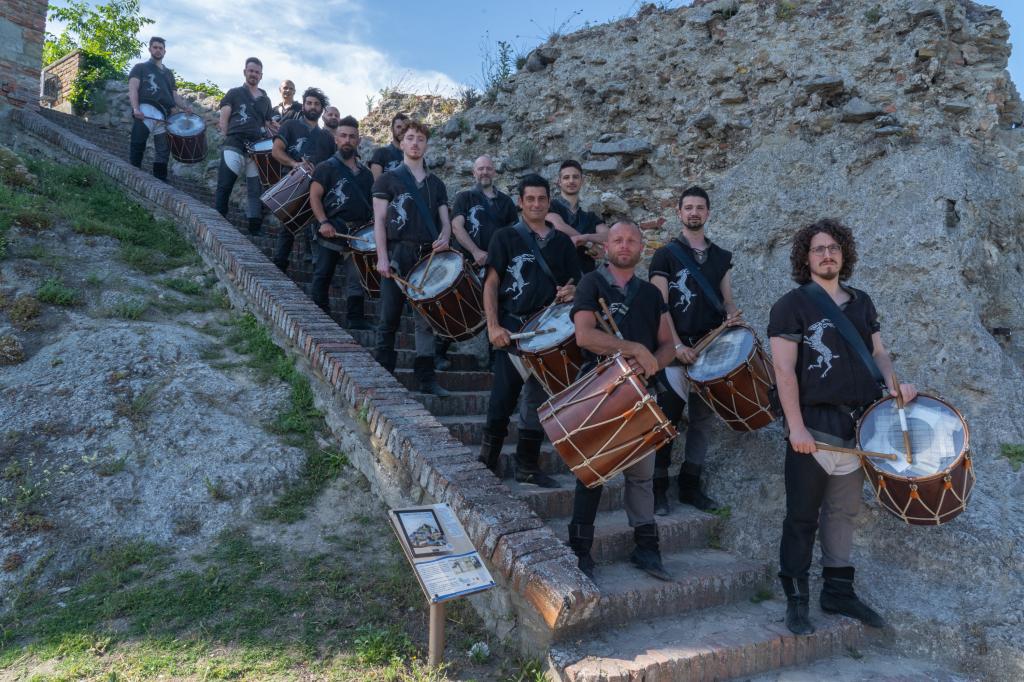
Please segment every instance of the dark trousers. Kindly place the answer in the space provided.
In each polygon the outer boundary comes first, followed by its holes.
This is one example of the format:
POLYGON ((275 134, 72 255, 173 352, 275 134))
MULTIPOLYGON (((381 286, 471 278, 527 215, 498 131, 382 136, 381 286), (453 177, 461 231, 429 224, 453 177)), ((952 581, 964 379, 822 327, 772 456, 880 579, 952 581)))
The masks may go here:
MULTIPOLYGON (((377 342, 378 361, 394 356, 396 336, 406 298, 402 291, 392 278, 382 278, 379 305, 378 337, 377 342)), ((432 328, 419 313, 415 314, 415 351, 417 357, 428 357, 433 359, 435 351, 435 339, 432 328)))
POLYGON ((862 469, 843 475, 830 475, 819 465, 814 456, 796 453, 787 442, 785 465, 786 510, 780 546, 780 576, 798 579, 808 579, 816 534, 821 527, 822 565, 833 568, 851 566, 850 560, 855 518, 860 508, 864 474, 862 469))
MULTIPOLYGON (((625 479, 624 500, 624 507, 630 527, 635 528, 655 523, 654 514, 654 497, 652 483, 652 477, 654 469, 654 456, 648 455, 622 471, 625 479)), ((588 488, 577 479, 574 494, 572 524, 593 525, 597 515, 604 486, 588 488)))
MULTIPOLYGON (((667 389, 657 395, 657 402, 671 423, 678 424, 682 417, 684 408, 687 408, 688 421, 685 434, 684 461, 701 467, 705 463, 708 444, 708 436, 715 414, 696 393, 690 392, 687 400, 682 399, 672 389, 667 389)), ((670 466, 673 442, 670 442, 657 450, 655 462, 655 477, 666 477, 670 466)))
POLYGON ((531 374, 525 382, 510 360, 508 351, 498 349, 494 354, 492 386, 488 404, 487 420, 489 425, 504 425, 505 430, 513 413, 519 405, 519 429, 543 433, 537 414, 537 409, 548 397, 538 381, 531 374))
MULTIPOLYGON (((296 238, 295 234, 282 225, 276 239, 275 252, 272 262, 283 272, 287 272, 291 254, 296 238)), ((308 229, 305 227, 299 230, 302 236, 307 253, 311 253, 312 241, 309 236, 308 229)))
MULTIPOLYGON (((129 141, 129 159, 131 164, 137 167, 141 167, 147 141, 150 135, 149 129, 143 121, 134 118, 129 141)), ((154 153, 154 164, 168 164, 170 148, 166 132, 153 135, 154 153)))
MULTIPOLYGON (((324 247, 314 242, 314 270, 310 288, 310 296, 313 301, 326 312, 330 315, 329 289, 339 262, 346 254, 324 247)), ((349 258, 344 269, 345 273, 345 293, 347 299, 357 298, 362 299, 365 294, 355 266, 349 258)))

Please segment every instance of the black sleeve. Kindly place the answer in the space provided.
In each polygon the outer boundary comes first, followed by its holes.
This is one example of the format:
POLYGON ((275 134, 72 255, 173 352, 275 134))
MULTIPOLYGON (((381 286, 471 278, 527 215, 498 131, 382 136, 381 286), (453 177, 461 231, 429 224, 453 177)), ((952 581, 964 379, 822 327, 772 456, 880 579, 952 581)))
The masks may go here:
MULTIPOLYGON (((572 280, 573 282, 578 284, 582 279, 582 272, 576 248, 574 247, 570 238, 559 231, 559 234, 566 245, 563 249, 563 264, 564 270, 572 280)), ((568 280, 561 282, 560 285, 566 284, 568 280)))
POLYGON ((519 216, 514 202, 510 197, 504 196, 501 205, 501 210, 499 213, 499 227, 503 227, 518 222, 519 216))
POLYGON ((601 310, 598 301, 600 294, 597 282, 595 277, 589 273, 580 280, 576 290, 570 315, 573 320, 577 312, 582 311, 597 312, 601 310))
POLYGON ((325 190, 332 185, 330 161, 326 161, 317 165, 312 176, 312 182, 315 182, 321 185, 325 190))
POLYGON ((168 79, 168 85, 170 90, 172 94, 177 91, 176 77, 173 71, 169 68, 165 71, 168 79))
POLYGON ((554 213, 560 216, 566 224, 571 225, 571 220, 567 209, 561 201, 557 202, 558 203, 552 202, 548 212, 554 213))
POLYGON ((141 81, 143 77, 143 63, 136 63, 131 70, 128 76, 129 80, 135 78, 141 81))
POLYGON ((390 202, 397 195, 392 182, 392 176, 386 172, 380 176, 374 183, 372 189, 372 197, 377 198, 384 199, 390 202))
POLYGON ((723 271, 727 272, 728 270, 732 269, 733 265, 733 256, 732 252, 723 250, 724 256, 724 260, 723 271))
POLYGON ((230 89, 224 96, 218 105, 218 109, 222 108, 226 106, 234 108, 235 98, 235 93, 234 89, 230 89))
POLYGON ((803 331, 803 326, 799 318, 797 307, 794 303, 793 296, 789 294, 779 299, 771 308, 767 333, 768 338, 777 337, 795 341, 802 339, 803 331))
POLYGON ((280 139, 284 142, 287 154, 287 148, 291 146, 295 141, 295 137, 293 132, 294 127, 290 125, 290 121, 281 125, 277 133, 273 139, 280 139))
POLYGON ((507 230, 495 233, 491 239, 487 249, 487 259, 485 265, 494 269, 498 274, 500 279, 502 274, 507 270, 509 263, 509 254, 508 239, 519 239, 518 235, 512 230, 507 230))
POLYGON ((672 279, 673 275, 672 270, 672 264, 666 248, 662 247, 655 251, 650 263, 648 276, 651 277, 658 275, 665 277, 667 279, 672 279))
POLYGON ((880 331, 880 323, 876 309, 871 298, 865 293, 861 292, 861 295, 864 295, 866 299, 866 307, 865 311, 867 324, 871 334, 876 333, 880 331))
POLYGON ((386 168, 387 164, 383 158, 384 154, 384 149, 385 148, 381 147, 373 151, 369 162, 369 166, 374 164, 379 165, 382 169, 386 168))
POLYGON ((457 216, 467 217, 470 206, 470 191, 464 191, 458 193, 455 198, 451 208, 450 219, 452 219, 457 216))
POLYGON ((264 122, 268 122, 273 121, 273 116, 274 112, 273 105, 267 93, 261 89, 262 96, 261 99, 263 103, 263 110, 264 122))
POLYGON ((449 202, 446 184, 441 179, 434 176, 437 181, 436 183, 438 191, 437 196, 437 206, 448 206, 449 202))

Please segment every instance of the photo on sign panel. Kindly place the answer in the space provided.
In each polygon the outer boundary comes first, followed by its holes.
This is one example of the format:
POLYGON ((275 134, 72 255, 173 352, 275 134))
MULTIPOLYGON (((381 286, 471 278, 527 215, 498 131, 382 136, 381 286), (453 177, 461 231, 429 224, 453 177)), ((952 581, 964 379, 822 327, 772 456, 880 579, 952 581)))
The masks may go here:
POLYGON ((438 518, 432 509, 418 509, 416 510, 396 510, 395 514, 399 520, 408 546, 414 557, 432 556, 446 553, 452 551, 438 518))

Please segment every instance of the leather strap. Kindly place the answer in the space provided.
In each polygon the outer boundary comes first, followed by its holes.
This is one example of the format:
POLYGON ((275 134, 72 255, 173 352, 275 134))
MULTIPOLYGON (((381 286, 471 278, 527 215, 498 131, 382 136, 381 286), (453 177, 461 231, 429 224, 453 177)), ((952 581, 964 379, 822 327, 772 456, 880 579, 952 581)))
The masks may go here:
POLYGON ((876 382, 881 385, 885 384, 884 380, 878 367, 860 335, 846 315, 827 292, 818 284, 812 281, 800 287, 800 291, 815 304, 818 309, 831 320, 846 343, 855 353, 869 371, 876 382))
POLYGON ((687 270, 689 274, 697 283, 705 297, 720 316, 725 316, 726 312, 719 294, 706 278, 695 261, 677 241, 673 239, 667 245, 670 251, 683 265, 687 270))

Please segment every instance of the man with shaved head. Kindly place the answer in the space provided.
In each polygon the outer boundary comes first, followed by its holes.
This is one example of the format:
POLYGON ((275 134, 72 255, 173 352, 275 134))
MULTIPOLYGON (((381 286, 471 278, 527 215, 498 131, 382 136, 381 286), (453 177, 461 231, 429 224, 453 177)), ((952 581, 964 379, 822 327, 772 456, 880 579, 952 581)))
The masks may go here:
POLYGON ((336 107, 332 106, 328 106, 324 108, 322 118, 325 129, 333 135, 337 135, 337 129, 341 120, 340 110, 336 107))
POLYGON ((283 80, 279 87, 279 91, 283 100, 273 108, 273 120, 280 123, 288 120, 301 118, 302 112, 302 107, 300 103, 294 100, 296 89, 294 82, 290 80, 283 80))
MULTIPOLYGON (((641 231, 633 221, 622 220, 615 223, 608 232, 604 248, 607 262, 583 276, 576 290, 572 311, 577 343, 590 354, 591 363, 599 356, 609 356, 619 353, 636 361, 649 381, 674 358, 672 328, 667 306, 654 285, 636 276, 635 269, 642 255, 644 243, 641 231), (605 301, 622 337, 602 331, 598 316, 604 319, 600 298, 605 301)), ((658 579, 671 580, 661 561, 654 511, 653 479, 655 456, 653 452, 625 469, 624 505, 629 524, 634 530, 635 548, 630 558, 636 566, 658 579)), ((602 493, 602 487, 588 488, 577 479, 569 531, 569 545, 577 556, 580 569, 593 579, 594 563, 590 553, 594 536, 594 525, 602 493)))

